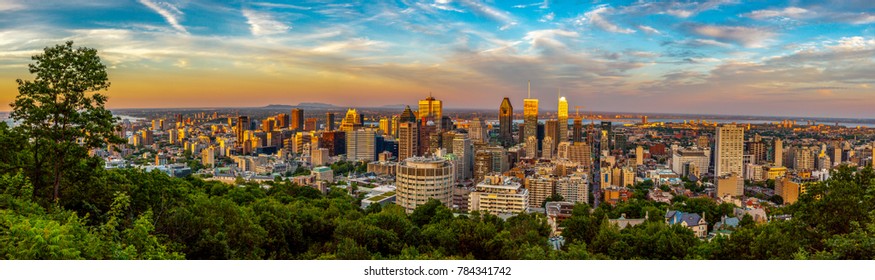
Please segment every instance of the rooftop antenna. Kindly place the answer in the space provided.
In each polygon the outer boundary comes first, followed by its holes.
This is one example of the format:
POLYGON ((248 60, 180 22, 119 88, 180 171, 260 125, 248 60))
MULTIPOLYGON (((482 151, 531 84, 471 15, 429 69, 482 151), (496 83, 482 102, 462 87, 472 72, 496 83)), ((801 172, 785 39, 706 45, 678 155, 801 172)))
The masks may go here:
POLYGON ((530 80, 528 80, 528 99, 531 99, 531 87, 530 80))

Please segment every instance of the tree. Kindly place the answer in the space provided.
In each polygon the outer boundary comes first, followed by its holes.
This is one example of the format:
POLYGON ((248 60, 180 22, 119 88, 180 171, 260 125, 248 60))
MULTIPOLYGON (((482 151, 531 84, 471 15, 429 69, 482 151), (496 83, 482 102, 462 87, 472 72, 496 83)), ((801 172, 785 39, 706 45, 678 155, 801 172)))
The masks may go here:
POLYGON ((121 143, 121 139, 114 135, 114 123, 116 119, 109 110, 103 108, 108 98, 99 92, 107 90, 110 85, 105 68, 97 54, 97 50, 83 47, 74 49, 72 40, 64 44, 45 48, 43 53, 33 56, 34 63, 29 65, 29 73, 37 75, 33 81, 17 79, 19 94, 11 105, 12 109, 11 117, 21 122, 20 131, 29 139, 32 146, 33 166, 27 169, 32 180, 37 193, 41 194, 51 185, 52 201, 59 201, 61 186, 65 173, 83 159, 90 158, 87 153, 89 149, 102 147, 108 143, 121 143))

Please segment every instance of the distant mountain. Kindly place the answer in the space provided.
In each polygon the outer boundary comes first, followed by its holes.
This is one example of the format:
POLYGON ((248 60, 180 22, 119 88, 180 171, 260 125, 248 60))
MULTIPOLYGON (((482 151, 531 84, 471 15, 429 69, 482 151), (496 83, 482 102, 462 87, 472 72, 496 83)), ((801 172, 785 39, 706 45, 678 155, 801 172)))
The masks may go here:
POLYGON ((264 107, 266 109, 280 109, 301 108, 324 109, 331 108, 339 108, 333 104, 321 103, 311 103, 303 102, 296 105, 275 104, 271 104, 264 107))
POLYGON ((392 105, 385 105, 378 108, 396 109, 403 109, 408 105, 404 104, 396 104, 392 105))

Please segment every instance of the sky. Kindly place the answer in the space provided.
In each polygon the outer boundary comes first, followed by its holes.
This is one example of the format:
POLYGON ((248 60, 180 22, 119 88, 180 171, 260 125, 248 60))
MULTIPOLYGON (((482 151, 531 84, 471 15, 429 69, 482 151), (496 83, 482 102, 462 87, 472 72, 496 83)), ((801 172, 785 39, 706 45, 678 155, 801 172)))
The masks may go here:
POLYGON ((452 0, 282 1, 132 0, 128 1, 0 0, 0 111, 6 111, 17 94, 15 79, 33 79, 26 69, 31 57, 46 47, 73 40, 75 45, 96 48, 109 71, 109 108, 218 107, 320 102, 352 107, 413 104, 431 93, 449 108, 497 108, 506 95, 519 110, 527 93, 527 81, 531 81, 532 97, 539 98, 542 110, 555 110, 559 93, 567 98, 571 109, 603 111, 875 118, 875 1, 745 1, 723 0, 693 1, 548 1, 452 0))

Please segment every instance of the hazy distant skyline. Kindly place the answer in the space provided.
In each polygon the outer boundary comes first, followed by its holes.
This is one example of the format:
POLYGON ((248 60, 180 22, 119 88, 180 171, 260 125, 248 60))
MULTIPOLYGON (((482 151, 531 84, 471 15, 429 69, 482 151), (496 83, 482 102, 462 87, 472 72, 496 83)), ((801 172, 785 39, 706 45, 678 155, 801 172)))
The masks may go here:
POLYGON ((77 45, 97 48, 111 76, 109 108, 204 107, 258 106, 318 102, 354 107, 375 107, 390 104, 414 104, 431 92, 449 108, 497 108, 505 95, 519 108, 526 93, 526 81, 531 79, 533 95, 545 110, 555 110, 557 89, 568 99, 570 112, 576 105, 592 111, 875 118, 875 28, 875 1, 761 1, 754 3, 729 0, 691 1, 491 1, 487 0, 371 1, 151 1, 34 1, 0 0, 0 111, 7 111, 17 92, 15 78, 33 79, 26 69, 31 57, 45 47, 73 39, 77 45))

